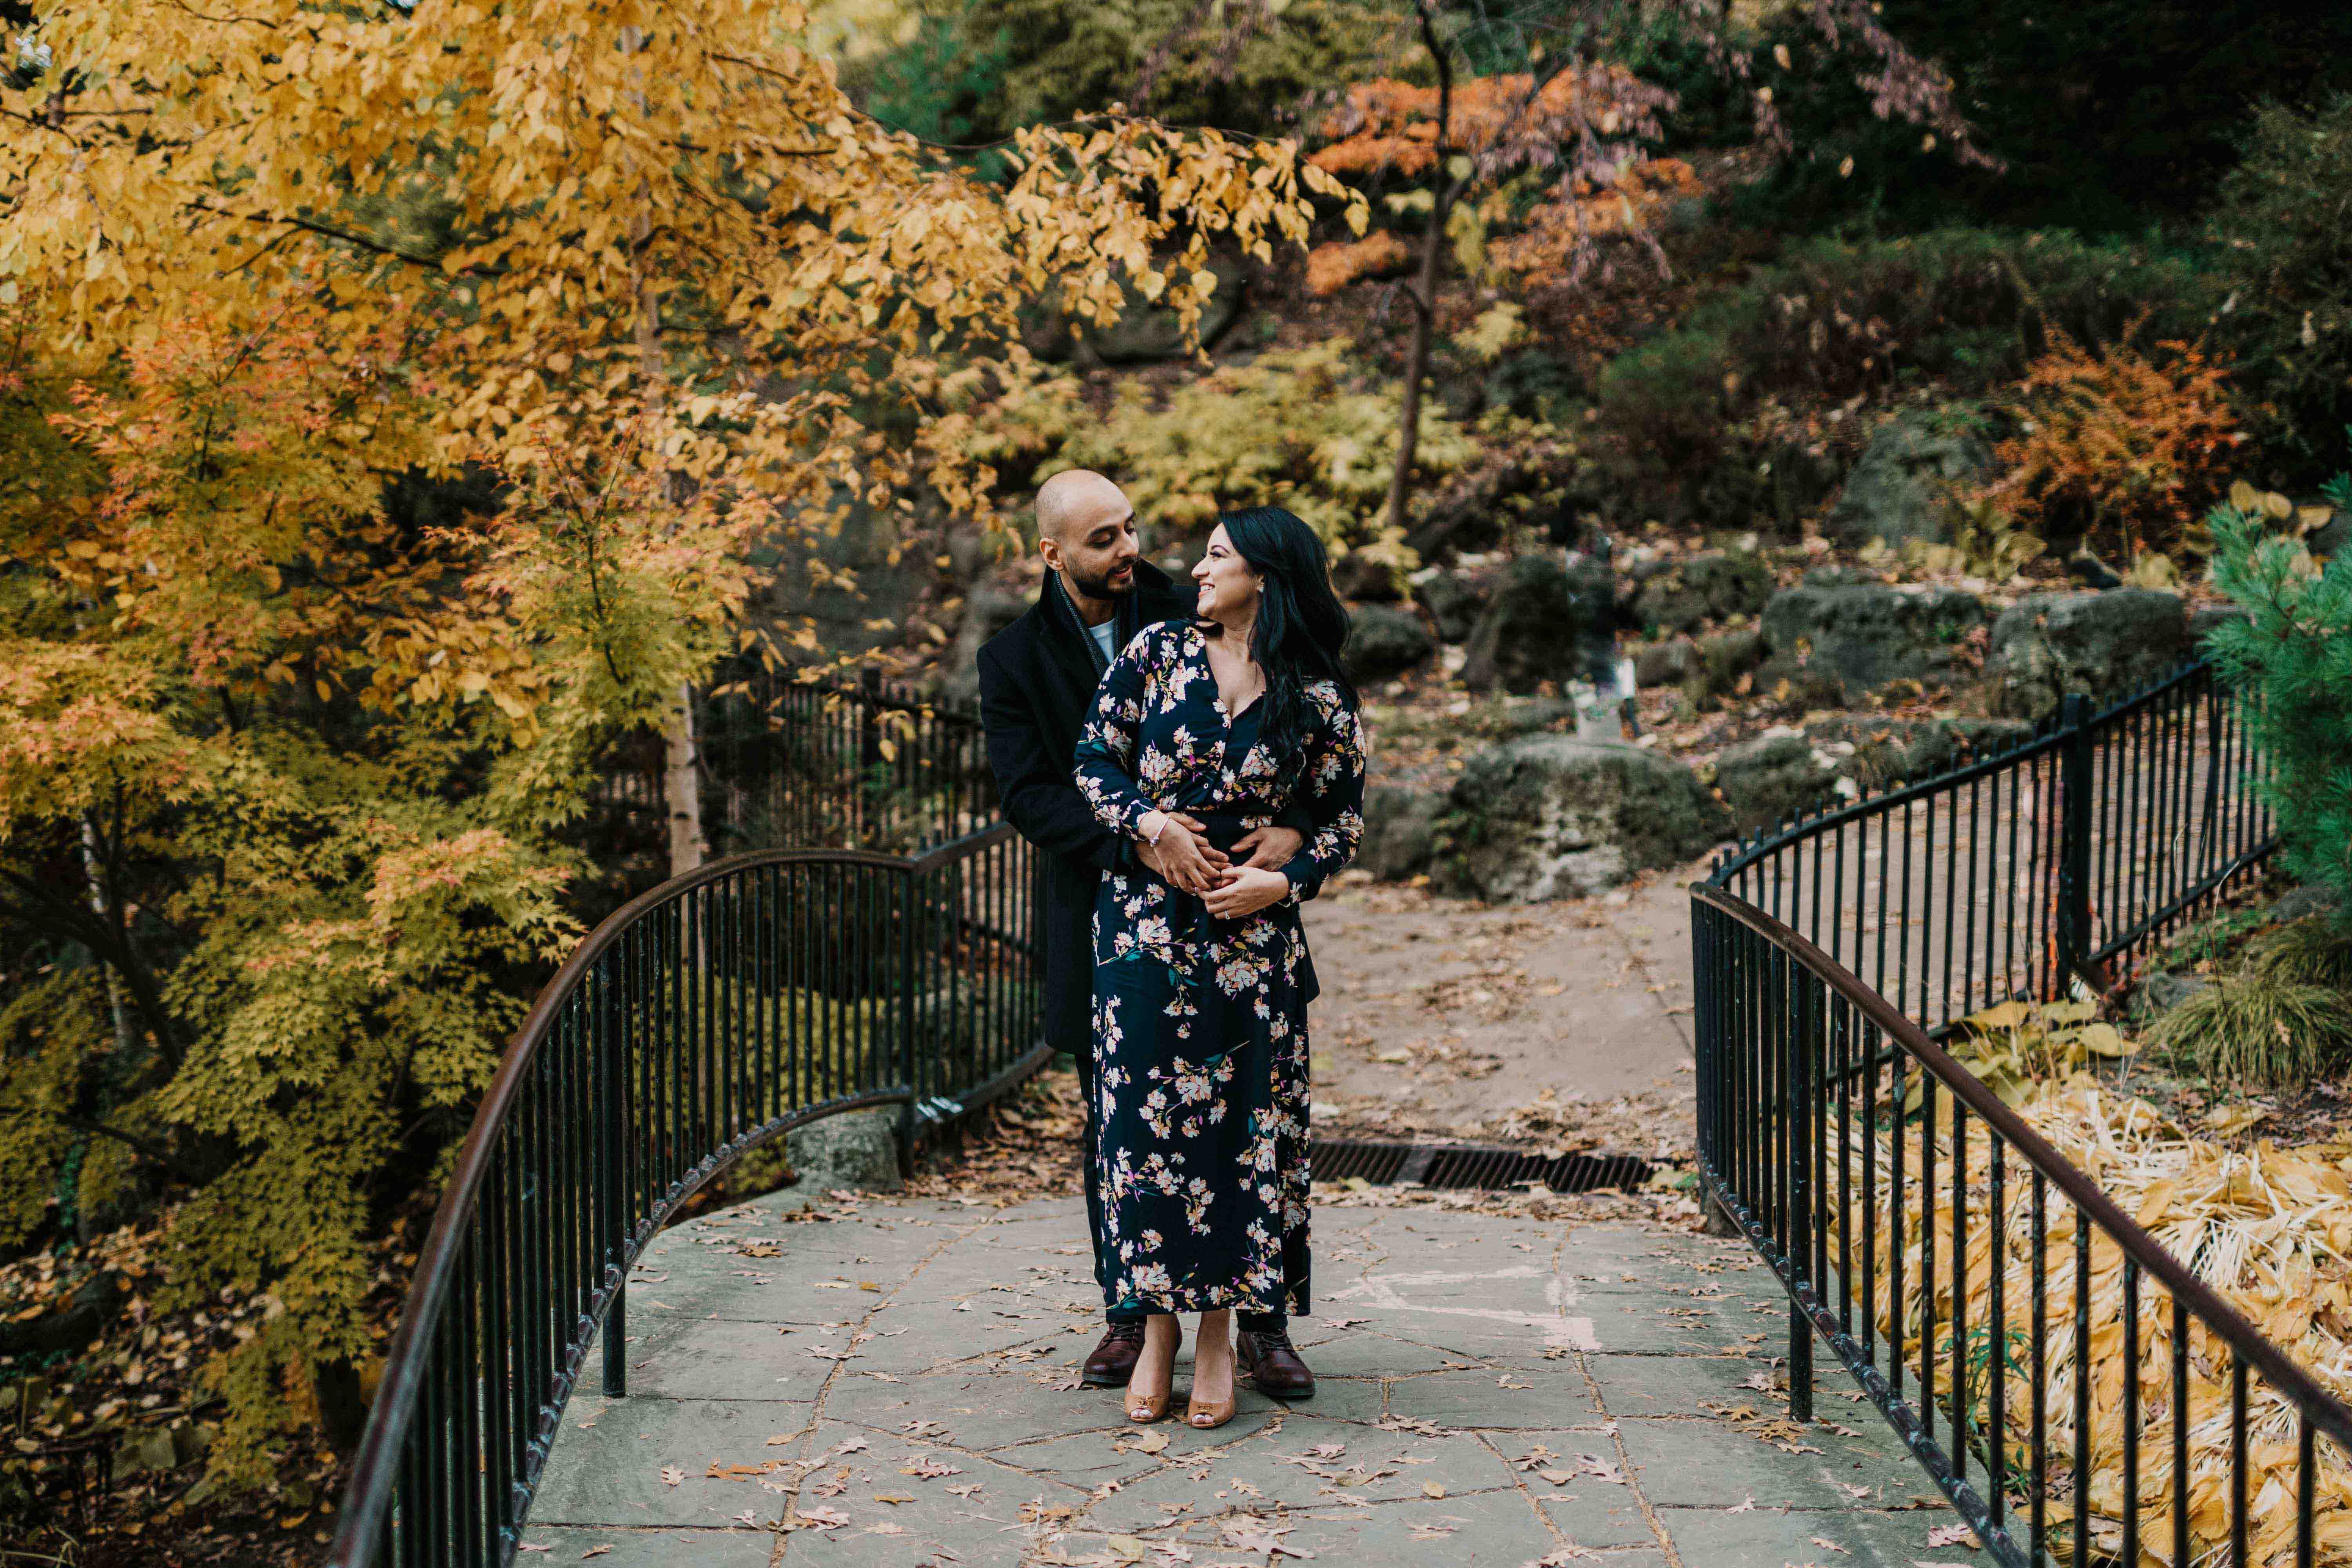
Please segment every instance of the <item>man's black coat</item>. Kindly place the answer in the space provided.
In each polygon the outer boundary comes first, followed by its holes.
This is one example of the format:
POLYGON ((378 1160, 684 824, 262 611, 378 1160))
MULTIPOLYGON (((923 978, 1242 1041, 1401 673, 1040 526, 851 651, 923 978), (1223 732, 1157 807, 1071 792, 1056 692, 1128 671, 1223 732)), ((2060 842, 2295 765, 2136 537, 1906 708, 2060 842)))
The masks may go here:
MULTIPOLYGON (((1127 841, 1100 825, 1073 782, 1074 753, 1099 683, 1096 645, 1056 574, 1047 572, 1037 604, 983 646, 978 655, 979 689, 988 755, 1007 820, 1041 851, 1045 1038, 1056 1048, 1081 1057, 1090 1056, 1092 964, 1090 922, 1099 876, 1132 861, 1127 841)), ((1139 560, 1134 588, 1118 601, 1113 647, 1120 650, 1144 626, 1191 614, 1193 595, 1180 593, 1162 571, 1139 560)))

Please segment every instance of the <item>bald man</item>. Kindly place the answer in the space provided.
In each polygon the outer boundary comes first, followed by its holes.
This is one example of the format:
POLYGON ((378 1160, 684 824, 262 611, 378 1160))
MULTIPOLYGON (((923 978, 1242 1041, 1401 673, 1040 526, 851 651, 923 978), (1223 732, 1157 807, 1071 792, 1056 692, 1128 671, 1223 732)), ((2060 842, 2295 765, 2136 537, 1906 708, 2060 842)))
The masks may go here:
MULTIPOLYGON (((1143 626, 1192 614, 1195 597, 1142 558, 1133 508, 1118 486, 1101 474, 1075 469, 1048 479, 1036 498, 1038 549, 1046 569, 1036 605, 983 646, 978 656, 979 687, 988 753, 1007 819, 1041 854, 1045 1040, 1075 1058, 1087 1113, 1085 1185, 1099 1284, 1110 1278, 1099 1243, 1102 1207, 1094 1156, 1091 917, 1101 874, 1135 866, 1138 847, 1099 825, 1074 783, 1073 752, 1108 666, 1143 626)), ((1111 1310, 1107 1331, 1085 1364, 1083 1382, 1089 1386, 1125 1386, 1141 1342, 1144 1312, 1111 1310)), ((1279 868, 1296 853, 1310 823, 1301 807, 1234 845, 1248 863, 1279 868)), ((1289 1369, 1286 1327, 1278 1315, 1244 1318, 1241 1331, 1260 1335, 1262 1383, 1289 1369)), ((1300 1389, 1267 1387, 1267 1393, 1296 1398, 1300 1389)))

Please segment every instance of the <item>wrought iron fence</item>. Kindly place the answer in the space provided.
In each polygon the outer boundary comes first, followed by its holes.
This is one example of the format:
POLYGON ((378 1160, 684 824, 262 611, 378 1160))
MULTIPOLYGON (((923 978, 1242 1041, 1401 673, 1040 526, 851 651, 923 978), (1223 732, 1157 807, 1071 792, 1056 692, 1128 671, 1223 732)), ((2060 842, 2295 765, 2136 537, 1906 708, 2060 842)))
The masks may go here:
POLYGON ((694 1192, 747 1152, 808 1121, 862 1107, 897 1105, 905 1159, 923 1125, 983 1103, 1041 1066, 1034 851, 1002 823, 911 856, 833 849, 751 852, 715 862, 644 893, 601 923, 541 992, 484 1097, 436 1215, 369 1417, 330 1559, 337 1566, 499 1564, 509 1561, 559 1418, 602 1324, 605 1392, 625 1393, 625 1279, 640 1249, 694 1192))
POLYGON ((2103 711, 2077 695, 2025 743, 1931 779, 1904 785, 1759 835, 1722 858, 1708 879, 1803 933, 1933 1035, 2002 999, 2052 997, 2077 977, 2100 988, 2113 983, 2137 954, 2266 858, 2273 834, 2242 710, 2210 664, 2192 664, 2103 711))
MULTIPOLYGON (((867 669, 856 679, 814 678, 752 666, 725 671, 696 697, 704 836, 717 854, 777 844, 907 852, 962 837, 996 820, 995 787, 975 706, 947 698, 927 699, 867 669)), ((645 864, 661 865, 667 841, 662 761, 657 737, 639 735, 620 746, 591 790, 593 835, 600 845, 636 844, 645 864)))
POLYGON ((1811 1418, 1812 1334, 1819 1332, 1948 1495, 1997 1561, 2018 1568, 2054 1562, 2248 1565, 2343 1562, 2352 1541, 2352 1413, 2196 1276, 2210 1257, 2177 1258, 1936 1042, 1982 1006, 2109 982, 2158 936, 2258 865, 2272 843, 2241 712, 2209 667, 2193 666, 2105 712, 2071 700, 2057 722, 2011 752, 1790 826, 1743 847, 1693 892, 1702 1180, 1790 1290, 1791 1414, 1811 1418))

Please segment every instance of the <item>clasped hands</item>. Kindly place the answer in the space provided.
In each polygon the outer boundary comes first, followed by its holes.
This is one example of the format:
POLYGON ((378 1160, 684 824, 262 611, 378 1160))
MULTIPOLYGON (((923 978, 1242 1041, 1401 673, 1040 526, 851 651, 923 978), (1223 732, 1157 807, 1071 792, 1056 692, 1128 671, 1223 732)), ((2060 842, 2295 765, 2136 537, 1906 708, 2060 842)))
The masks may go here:
POLYGON ((1238 919, 1277 902, 1290 892, 1290 880, 1278 869, 1299 851, 1305 839, 1297 830, 1270 825, 1255 828, 1235 842, 1234 852, 1246 858, 1239 864, 1206 841, 1204 823, 1182 813, 1165 813, 1154 810, 1139 820, 1138 857, 1153 871, 1181 890, 1199 896, 1211 913, 1225 919, 1238 919))

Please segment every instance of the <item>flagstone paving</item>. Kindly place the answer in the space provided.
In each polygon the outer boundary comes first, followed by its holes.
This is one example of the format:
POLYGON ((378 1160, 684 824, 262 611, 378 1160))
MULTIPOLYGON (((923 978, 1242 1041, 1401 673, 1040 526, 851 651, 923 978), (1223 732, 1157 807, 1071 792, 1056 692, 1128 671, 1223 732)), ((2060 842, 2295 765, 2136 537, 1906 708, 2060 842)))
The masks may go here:
MULTIPOLYGON (((1125 1421, 1118 1392, 1075 1386, 1101 1321, 1078 1198, 1045 1198, 1004 1209, 918 1198, 808 1199, 784 1193, 675 1227, 653 1243, 630 1288, 629 1397, 583 1391, 569 1405, 523 1539, 526 1561, 649 1565, 1009 1568, 1070 1563, 1276 1567, 1292 1559, 1363 1564, 1935 1564, 1971 1555, 1956 1515, 1838 1370, 1817 1374, 1817 1422, 1796 1429, 1772 1384, 1785 1322, 1784 1297, 1743 1245, 1624 1223, 1541 1221, 1415 1208, 1318 1206, 1314 1315, 1293 1329, 1320 1384, 1314 1398, 1283 1405, 1242 1385, 1237 1415, 1215 1432, 1125 1421)), ((1178 1366, 1177 1409, 1190 1372, 1189 1342, 1178 1366)))

